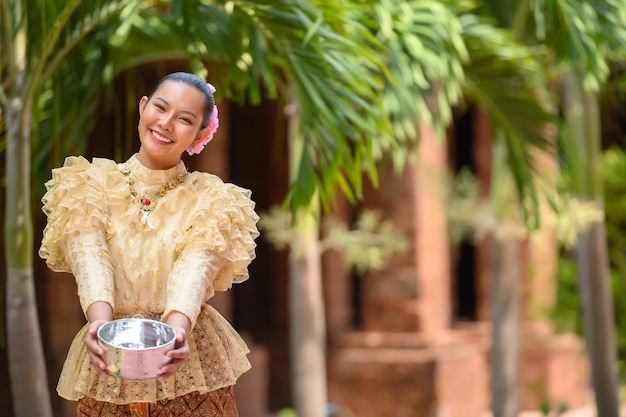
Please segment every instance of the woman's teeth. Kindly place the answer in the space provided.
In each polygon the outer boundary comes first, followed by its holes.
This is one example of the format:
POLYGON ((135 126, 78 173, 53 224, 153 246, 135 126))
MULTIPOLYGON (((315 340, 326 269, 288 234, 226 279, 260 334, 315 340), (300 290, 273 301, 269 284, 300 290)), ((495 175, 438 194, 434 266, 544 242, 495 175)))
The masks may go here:
POLYGON ((156 131, 152 131, 153 136, 158 140, 165 143, 171 143, 172 141, 162 136, 157 132, 156 131))

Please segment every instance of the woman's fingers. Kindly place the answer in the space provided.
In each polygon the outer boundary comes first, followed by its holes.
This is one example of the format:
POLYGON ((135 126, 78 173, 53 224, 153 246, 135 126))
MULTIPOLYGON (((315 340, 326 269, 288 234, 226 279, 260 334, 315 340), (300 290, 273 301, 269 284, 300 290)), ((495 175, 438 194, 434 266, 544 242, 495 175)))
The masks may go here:
POLYGON ((189 348, 186 331, 182 328, 175 328, 177 335, 175 343, 175 348, 166 354, 172 360, 160 368, 160 373, 157 379, 161 382, 175 374, 179 370, 180 370, 187 360, 189 356, 189 348))
POLYGON ((104 378, 105 378, 111 375, 107 368, 107 365, 103 357, 106 351, 106 349, 100 343, 97 337, 97 330, 107 321, 97 320, 90 324, 88 330, 85 341, 86 349, 94 366, 98 369, 104 378))

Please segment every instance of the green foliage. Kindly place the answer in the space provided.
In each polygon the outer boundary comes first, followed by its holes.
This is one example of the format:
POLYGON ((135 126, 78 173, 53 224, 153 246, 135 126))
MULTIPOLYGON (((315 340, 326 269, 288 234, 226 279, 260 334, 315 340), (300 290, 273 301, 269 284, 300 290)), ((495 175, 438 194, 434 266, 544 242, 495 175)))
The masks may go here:
POLYGON ((447 212, 450 236, 453 242, 457 243, 466 238, 475 242, 481 241, 486 235, 492 234, 502 240, 516 240, 525 238, 534 230, 527 227, 522 218, 518 197, 513 186, 510 172, 502 167, 504 169, 493 176, 492 190, 489 196, 482 195, 480 181, 467 169, 463 169, 456 175, 450 178, 447 185, 448 201, 448 208, 447 212))
MULTIPOLYGON (((509 176, 504 172, 492 176, 493 181, 491 194, 489 198, 481 194, 481 185, 476 177, 467 169, 463 169, 457 174, 449 179, 447 186, 448 198, 448 212, 449 232, 453 242, 459 242, 467 238, 474 241, 480 241, 487 233, 493 233, 501 238, 512 239, 521 239, 535 236, 541 229, 531 228, 521 220, 520 209, 509 176)), ((538 196, 538 202, 542 218, 531 219, 533 223, 555 227, 559 244, 566 250, 574 247, 579 233, 588 229, 590 225, 604 219, 604 214, 593 201, 581 201, 562 187, 555 193, 554 186, 540 186, 538 196)))
MULTIPOLYGON (((381 270, 393 255, 405 251, 408 247, 408 239, 397 230, 391 221, 383 219, 379 211, 365 210, 356 221, 353 228, 349 229, 345 223, 331 216, 326 217, 321 231, 322 235, 320 242, 322 251, 334 249, 342 253, 346 266, 360 273, 370 270, 381 270)), ((292 227, 292 213, 273 206, 269 212, 260 213, 259 227, 263 232, 262 236, 278 250, 292 249, 297 256, 301 253, 298 244, 298 235, 292 227)))
MULTIPOLYGON (((556 305, 549 315, 552 322, 555 326, 555 330, 559 332, 573 332, 582 336, 583 332, 581 310, 576 262, 565 252, 559 261, 557 274, 558 286, 556 305)), ((610 277, 614 308, 616 336, 616 341, 618 364, 618 372, 621 384, 626 385, 626 329, 623 323, 626 319, 626 287, 624 279, 624 271, 611 265, 610 277)), ((624 262, 624 255, 626 247, 622 247, 622 253, 620 262, 624 262)), ((613 244, 612 236, 608 236, 609 245, 613 244)))
POLYGON ((298 417, 296 412, 294 409, 288 408, 283 408, 279 410, 277 414, 277 417, 298 417))
POLYGON ((393 121, 396 140, 404 144, 402 153, 399 149, 387 149, 393 142, 382 142, 375 147, 376 152, 391 151, 397 165, 402 166, 408 154, 404 148, 410 147, 419 136, 417 119, 433 125, 439 137, 444 137, 445 133, 444 129, 451 121, 451 108, 462 101, 462 86, 465 78, 463 66, 469 59, 463 31, 463 26, 458 17, 462 8, 461 2, 421 1, 412 1, 400 2, 393 0, 383 0, 377 2, 371 10, 372 29, 377 37, 387 48, 385 58, 391 77, 387 78, 386 87, 383 92, 383 101, 393 121))
POLYGON ((346 224, 332 217, 327 218, 324 225, 325 235, 321 242, 322 250, 334 249, 342 253, 348 266, 354 268, 356 272, 362 274, 370 270, 381 270, 394 254, 404 252, 408 247, 408 239, 397 230, 391 221, 382 219, 381 213, 374 211, 364 211, 357 220, 353 230, 348 230, 346 224))
POLYGON ((558 288, 555 308, 551 312, 550 317, 556 331, 561 332, 573 332, 582 335, 583 328, 582 327, 580 298, 578 294, 577 268, 575 260, 571 257, 570 253, 563 251, 559 260, 557 274, 558 288))
POLYGON ((479 181, 469 169, 463 169, 449 180, 448 189, 448 210, 447 214, 449 227, 448 228, 452 242, 458 244, 467 238, 473 241, 475 234, 475 219, 480 208, 481 193, 479 181))
MULTIPOLYGON (((97 1, 87 3, 78 1, 53 0, 44 2, 33 2, 12 0, 0 3, 0 26, 4 30, 0 42, 0 106, 6 108, 10 99, 22 103, 19 122, 30 128, 31 157, 34 209, 39 212, 38 201, 44 190, 43 184, 50 176, 50 169, 59 166, 67 155, 84 152, 87 136, 93 126, 103 86, 111 80, 111 74, 105 70, 110 59, 108 41, 122 25, 123 20, 136 12, 142 2, 137 0, 97 1)), ((8 139, 7 132, 0 129, 3 150, 8 139)))
POLYGON ((542 45, 549 52, 546 56, 546 74, 552 79, 558 79, 564 73, 573 70, 582 76, 584 85, 587 91, 598 91, 603 87, 610 73, 610 61, 622 60, 626 55, 626 11, 623 0, 593 0, 589 1, 569 0, 499 0, 482 2, 481 6, 504 26, 512 29, 517 39, 526 44, 533 45, 542 45))
POLYGON ((609 62, 626 58, 626 25, 626 11, 623 0, 596 0, 583 2, 576 0, 545 0, 538 3, 534 10, 534 25, 530 28, 537 39, 544 41, 553 53, 551 59, 557 69, 565 71, 572 69, 582 77, 583 85, 587 91, 599 91, 606 82, 610 72, 609 62))
MULTIPOLYGON (((352 202, 361 197, 364 173, 377 184, 377 161, 388 153, 399 170, 418 147, 419 121, 431 123, 441 137, 451 120, 451 107, 460 104, 465 94, 487 110, 506 143, 517 190, 528 202, 530 170, 528 148, 543 145, 538 139, 546 119, 541 106, 542 71, 537 67, 534 52, 515 42, 510 35, 487 20, 470 0, 406 0, 402 1, 344 0, 329 2, 314 0, 235 1, 165 0, 142 2, 135 0, 81 2, 53 0, 28 9, 26 24, 28 55, 26 61, 33 74, 27 97, 37 98, 33 111, 33 163, 38 195, 51 167, 60 165, 65 155, 83 152, 104 90, 110 92, 113 79, 139 65, 176 59, 189 61, 190 70, 210 77, 222 98, 240 102, 259 103, 263 97, 289 99, 294 88, 305 142, 300 159, 304 162, 287 198, 292 208, 306 208, 316 194, 324 205, 333 199, 338 185, 352 202)), ((10 57, 20 42, 12 38, 11 25, 6 25, 0 52, 10 57)), ((12 0, 4 11, 4 22, 20 22, 10 14, 28 2, 12 0)), ((0 67, 0 79, 10 79, 16 63, 5 60, 0 67)))
POLYGON ((533 164, 533 154, 538 150, 555 154, 555 149, 546 138, 556 123, 556 119, 549 110, 553 99, 547 89, 545 70, 541 65, 545 52, 540 48, 530 48, 516 42, 510 32, 496 26, 489 20, 468 13, 460 18, 463 23, 464 37, 469 47, 470 60, 465 69, 466 81, 464 87, 465 94, 477 104, 488 117, 497 141, 503 143, 505 149, 503 153, 511 174, 513 190, 517 191, 519 206, 528 226, 536 227, 537 223, 533 224, 530 219, 538 220, 537 215, 539 203, 534 178, 536 174, 533 164))
POLYGON ((626 272, 626 265, 623 263, 626 262, 626 232, 626 198, 619 198, 619 196, 626 196, 626 156, 623 150, 616 148, 611 148, 604 153, 603 160, 603 175, 605 194, 611 198, 605 198, 606 224, 607 234, 611 243, 609 246, 609 255, 611 262, 622 272, 626 272))
POLYGON ((626 155, 622 149, 613 148, 605 152, 603 160, 603 176, 605 191, 605 202, 607 241, 609 255, 611 283, 613 295, 616 325, 616 340, 620 374, 622 382, 626 383, 626 283, 625 278, 626 274, 626 184, 624 180, 626 176, 626 155))
POLYGON ((566 413, 568 409, 567 405, 563 403, 559 403, 555 405, 548 402, 542 402, 539 407, 539 410, 543 416, 549 417, 553 417, 562 415, 566 413))
POLYGON ((333 2, 278 0, 267 2, 244 1, 174 1, 101 0, 90 2, 52 0, 48 2, 32 2, 14 0, 0 3, 3 35, 0 39, 0 102, 3 107, 10 97, 21 96, 25 103, 32 103, 21 117, 33 126, 34 171, 42 173, 34 182, 42 184, 52 166, 58 166, 65 155, 83 152, 103 92, 120 73, 143 64, 177 59, 188 60, 191 71, 210 76, 222 98, 258 104, 264 95, 288 100, 293 86, 302 119, 302 132, 306 142, 301 158, 305 162, 289 196, 292 207, 307 207, 316 192, 324 200, 332 199, 337 183, 352 198, 361 194, 363 171, 375 178, 374 148, 378 142, 393 141, 391 123, 381 100, 372 100, 382 91, 386 75, 383 45, 362 21, 368 2, 346 0, 333 2), (14 91, 16 67, 26 65, 26 92, 14 91), (24 25, 25 36, 15 36, 20 33, 14 25, 24 25))
MULTIPOLYGON (((626 155, 623 150, 612 148, 605 152, 603 156, 603 178, 605 190, 605 221, 609 253, 611 285, 613 296, 618 363, 618 367, 621 383, 626 385, 626 282, 624 278, 626 274, 626 180, 626 155)), ((583 330, 582 326, 581 309, 576 263, 571 254, 567 250, 563 250, 559 262, 557 276, 558 282, 557 301, 554 309, 549 313, 557 331, 570 331, 582 335, 583 330)))

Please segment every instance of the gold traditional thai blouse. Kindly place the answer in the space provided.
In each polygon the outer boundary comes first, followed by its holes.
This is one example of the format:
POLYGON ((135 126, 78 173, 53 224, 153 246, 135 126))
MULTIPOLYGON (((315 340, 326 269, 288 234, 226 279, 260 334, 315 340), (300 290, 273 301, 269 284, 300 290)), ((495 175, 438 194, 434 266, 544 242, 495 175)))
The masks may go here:
POLYGON ((254 259, 258 217, 248 190, 224 182, 214 175, 198 172, 188 173, 183 162, 168 170, 151 170, 143 166, 134 155, 124 165, 96 157, 91 163, 81 157, 68 157, 63 167, 52 171, 52 179, 46 183, 47 191, 43 198, 43 210, 48 219, 39 253, 53 271, 72 273, 76 279, 79 299, 84 312, 95 301, 105 301, 113 307, 114 318, 137 317, 161 319, 174 310, 184 313, 191 320, 193 328, 189 335, 190 356, 183 368, 172 377, 161 383, 154 378, 145 380, 124 380, 114 377, 103 378, 92 365, 84 344, 88 325, 82 328, 71 345, 57 388, 60 396, 70 400, 77 400, 85 396, 114 403, 153 402, 196 391, 204 393, 234 384, 239 376, 250 368, 247 346, 227 321, 205 302, 217 291, 224 291, 248 278, 248 265, 254 259), (149 197, 152 211, 142 210, 141 196, 149 197), (176 186, 168 190, 163 186, 172 180, 176 186), (131 190, 135 191, 139 198, 131 198, 131 190), (185 175, 179 185, 179 175, 185 175))

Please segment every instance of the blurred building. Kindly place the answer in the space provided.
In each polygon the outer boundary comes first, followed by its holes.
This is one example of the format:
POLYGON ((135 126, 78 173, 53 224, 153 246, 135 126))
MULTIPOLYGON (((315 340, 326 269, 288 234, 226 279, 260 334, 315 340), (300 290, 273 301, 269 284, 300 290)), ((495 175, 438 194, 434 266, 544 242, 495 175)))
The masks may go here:
MULTIPOLYGON (((490 326, 488 245, 450 241, 446 217, 446 200, 439 183, 446 172, 468 167, 486 184, 490 175, 492 139, 484 118, 479 112, 471 111, 458 116, 447 143, 438 143, 429 129, 423 126, 420 159, 398 176, 382 165, 380 187, 367 186, 363 207, 380 209, 411 242, 409 251, 395 257, 385 270, 357 277, 344 267, 339 253, 325 253, 323 263, 328 339, 329 400, 359 417, 482 417, 490 405, 490 326)), ((250 280, 226 293, 218 294, 213 302, 250 343, 253 369, 242 377, 236 388, 241 417, 266 417, 291 404, 291 380, 289 370, 287 295, 287 253, 276 251, 261 236, 256 259, 250 267, 250 280)), ((570 335, 555 335, 548 323, 533 314, 537 307, 550 305, 554 298, 557 249, 552 230, 546 228, 541 239, 521 243, 523 309, 520 406, 526 410, 535 410, 544 404, 565 404, 569 409, 586 404, 589 397, 588 366, 581 341, 570 335)), ((255 108, 220 102, 220 130, 203 153, 185 161, 190 169, 203 169, 251 190, 260 213, 283 201, 287 188, 288 171, 282 111, 274 101, 255 108)), ((55 386, 69 344, 84 321, 72 277, 52 273, 36 258, 36 275, 51 387, 55 386)), ((112 139, 117 133, 112 115, 104 111, 91 137, 87 157, 116 157, 112 139)), ((352 222, 356 210, 339 196, 335 215, 352 222)), ((74 406, 53 396, 56 417, 75 416, 74 406)), ((142 82, 149 87, 160 77, 151 69, 146 69, 142 82)), ((136 107, 127 111, 131 126, 137 113, 136 107)), ((127 87, 121 79, 118 88, 122 91, 127 87)), ((40 234, 43 218, 38 221, 40 234)))

